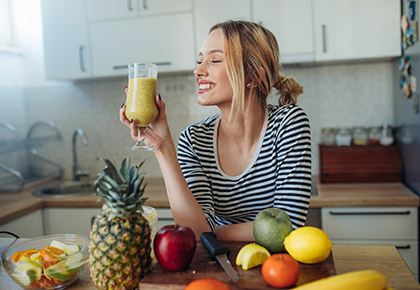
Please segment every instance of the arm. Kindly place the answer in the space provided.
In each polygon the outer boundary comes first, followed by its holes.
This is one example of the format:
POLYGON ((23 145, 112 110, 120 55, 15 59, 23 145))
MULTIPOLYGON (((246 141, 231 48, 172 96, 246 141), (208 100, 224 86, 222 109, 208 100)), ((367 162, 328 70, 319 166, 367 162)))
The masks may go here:
POLYGON ((255 240, 253 234, 253 222, 245 222, 247 223, 233 224, 231 225, 217 226, 215 232, 219 240, 242 241, 253 241, 255 240))
POLYGON ((277 177, 276 181, 275 206, 284 210, 290 217, 294 228, 304 226, 308 210, 311 191, 311 142, 309 121, 303 110, 298 107, 291 107, 282 120, 278 131, 278 135, 276 143, 277 157, 277 177))

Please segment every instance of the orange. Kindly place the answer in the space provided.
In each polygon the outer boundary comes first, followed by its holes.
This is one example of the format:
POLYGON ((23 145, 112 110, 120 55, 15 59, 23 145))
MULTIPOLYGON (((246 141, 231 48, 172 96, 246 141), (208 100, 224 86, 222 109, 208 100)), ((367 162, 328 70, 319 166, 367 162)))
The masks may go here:
POLYGON ((24 254, 25 251, 17 251, 19 252, 15 252, 12 257, 11 260, 13 262, 18 262, 23 254, 24 254))
POLYGON ((58 248, 49 246, 45 246, 41 251, 41 256, 44 260, 44 267, 47 268, 55 264, 59 261, 60 257, 60 256, 64 254, 64 251, 58 248))
POLYGON ((13 254, 11 261, 16 262, 26 262, 30 261, 31 254, 32 255, 40 252, 40 250, 35 249, 32 249, 24 251, 19 251, 13 254))
POLYGON ((286 254, 273 254, 265 260, 261 268, 262 276, 266 283, 273 287, 278 288, 285 288, 295 285, 298 279, 300 271, 298 262, 291 257, 290 255, 286 254))
POLYGON ((199 278, 189 283, 184 289, 185 290, 230 290, 228 286, 225 284, 215 279, 209 278, 199 278))

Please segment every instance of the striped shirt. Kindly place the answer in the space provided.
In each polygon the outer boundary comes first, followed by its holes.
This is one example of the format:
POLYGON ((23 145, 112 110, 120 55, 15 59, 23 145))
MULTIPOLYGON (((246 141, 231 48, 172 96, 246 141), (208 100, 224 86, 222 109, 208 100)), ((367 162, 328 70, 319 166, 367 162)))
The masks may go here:
POLYGON ((311 190, 311 145, 309 120, 303 110, 296 105, 278 106, 269 105, 266 111, 265 122, 259 143, 253 159, 247 168, 239 176, 230 176, 223 172, 218 162, 217 153, 217 134, 220 115, 214 115, 187 127, 181 134, 178 146, 178 160, 187 183, 195 198, 201 207, 212 230, 219 225, 227 225, 252 221, 258 212, 264 209, 274 207, 282 209, 289 215, 294 228, 304 226, 308 210, 311 190))

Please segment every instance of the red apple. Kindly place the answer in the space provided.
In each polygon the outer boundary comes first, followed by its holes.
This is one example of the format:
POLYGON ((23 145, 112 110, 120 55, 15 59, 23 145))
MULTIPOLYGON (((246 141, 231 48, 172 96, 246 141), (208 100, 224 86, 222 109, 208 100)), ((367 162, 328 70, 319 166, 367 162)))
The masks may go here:
POLYGON ((180 225, 166 225, 159 229, 156 234, 154 241, 154 251, 158 262, 163 269, 167 271, 178 271, 187 267, 188 267, 192 260, 196 247, 196 238, 194 232, 189 227, 180 225))

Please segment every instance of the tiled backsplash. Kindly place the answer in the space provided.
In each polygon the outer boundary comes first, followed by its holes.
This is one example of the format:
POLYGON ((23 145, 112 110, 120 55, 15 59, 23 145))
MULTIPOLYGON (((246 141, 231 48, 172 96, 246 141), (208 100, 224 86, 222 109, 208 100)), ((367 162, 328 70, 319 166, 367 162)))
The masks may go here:
MULTIPOLYGON (((80 127, 84 129, 89 139, 89 144, 86 148, 77 140, 77 147, 80 167, 89 168, 92 178, 103 167, 103 163, 95 159, 101 156, 119 162, 126 156, 131 156, 134 163, 147 158, 145 166, 149 176, 161 176, 160 170, 152 152, 134 152, 124 148, 132 145, 134 141, 130 138, 128 129, 120 123, 118 114, 120 106, 125 100, 123 89, 126 84, 126 78, 107 79, 71 82, 51 86, 28 88, 0 88, 0 121, 9 122, 16 127, 20 138, 24 138, 27 128, 34 122, 40 120, 49 120, 55 122, 64 139, 39 148, 40 151, 57 160, 65 167, 65 179, 71 179, 72 164, 71 141, 73 131, 80 127)), ((326 127, 378 126, 385 122, 393 123, 393 104, 392 99, 394 87, 393 78, 395 64, 391 62, 377 62, 377 63, 284 68, 283 74, 292 76, 304 86, 304 95, 300 96, 298 103, 307 113, 311 122, 313 150, 313 173, 318 174, 318 146, 321 128, 326 127)), ((192 74, 183 73, 159 75, 158 90, 166 103, 167 113, 173 137, 177 140, 181 131, 189 124, 217 112, 217 108, 200 107, 196 102, 196 84, 192 74)), ((0 154, 0 160, 7 162, 12 166, 17 163, 11 158, 6 158, 0 154)), ((272 96, 268 102, 275 103, 277 97, 272 96)))

